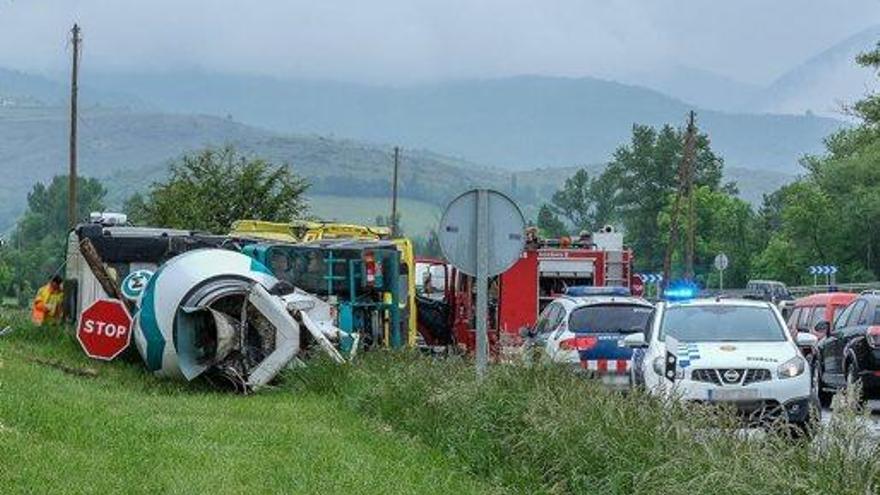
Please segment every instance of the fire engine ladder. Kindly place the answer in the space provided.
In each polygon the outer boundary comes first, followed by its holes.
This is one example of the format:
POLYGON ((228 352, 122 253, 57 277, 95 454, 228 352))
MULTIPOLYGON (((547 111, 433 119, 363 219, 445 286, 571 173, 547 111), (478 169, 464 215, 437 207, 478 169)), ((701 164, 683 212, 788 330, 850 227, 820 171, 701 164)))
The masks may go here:
POLYGON ((612 286, 629 287, 629 279, 626 268, 622 251, 606 251, 604 270, 605 278, 605 286, 612 286))

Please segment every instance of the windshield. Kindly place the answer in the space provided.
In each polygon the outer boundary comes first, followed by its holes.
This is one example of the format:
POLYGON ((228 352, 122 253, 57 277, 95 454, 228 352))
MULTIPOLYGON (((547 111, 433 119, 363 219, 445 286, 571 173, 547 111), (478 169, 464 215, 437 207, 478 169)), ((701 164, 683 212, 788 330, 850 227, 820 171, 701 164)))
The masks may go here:
POLYGON ((645 330, 653 308, 639 305, 611 304, 607 305, 595 305, 577 308, 572 312, 569 321, 569 331, 576 333, 627 333, 645 330))
POLYGON ((659 339, 664 341, 667 334, 683 342, 773 342, 786 340, 783 329, 772 310, 766 307, 719 305, 694 305, 668 308, 664 313, 659 339))

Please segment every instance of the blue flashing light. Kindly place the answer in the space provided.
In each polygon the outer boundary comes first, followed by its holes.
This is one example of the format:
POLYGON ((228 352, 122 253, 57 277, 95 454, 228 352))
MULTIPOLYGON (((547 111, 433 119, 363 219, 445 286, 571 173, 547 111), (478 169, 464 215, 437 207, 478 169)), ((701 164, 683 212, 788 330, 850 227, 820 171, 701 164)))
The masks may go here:
POLYGON ((692 282, 686 281, 680 281, 671 284, 664 292, 663 296, 666 300, 675 301, 684 301, 692 299, 698 296, 700 291, 699 287, 692 282))
POLYGON ((598 287, 594 286, 571 286, 566 289, 565 295, 573 297, 606 296, 617 296, 626 297, 631 296, 631 292, 629 288, 625 287, 615 286, 598 287))

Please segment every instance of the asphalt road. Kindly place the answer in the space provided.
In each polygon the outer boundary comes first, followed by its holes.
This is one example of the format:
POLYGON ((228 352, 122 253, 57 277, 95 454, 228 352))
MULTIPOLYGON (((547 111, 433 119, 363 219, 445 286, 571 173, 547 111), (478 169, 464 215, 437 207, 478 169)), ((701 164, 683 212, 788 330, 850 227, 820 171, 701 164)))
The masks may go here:
MULTIPOLYGON (((869 427, 873 436, 880 438, 880 401, 874 400, 867 402, 867 407, 871 409, 871 413, 867 420, 870 421, 869 427)), ((826 424, 830 421, 834 414, 832 410, 825 408, 822 412, 821 423, 826 424)))

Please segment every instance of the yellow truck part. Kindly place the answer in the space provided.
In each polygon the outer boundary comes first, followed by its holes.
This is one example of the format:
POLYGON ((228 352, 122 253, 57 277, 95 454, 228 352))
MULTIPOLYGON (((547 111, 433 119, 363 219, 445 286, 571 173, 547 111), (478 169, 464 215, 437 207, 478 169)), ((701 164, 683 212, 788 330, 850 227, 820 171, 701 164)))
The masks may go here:
POLYGON ((281 242, 297 243, 302 241, 297 235, 294 227, 289 223, 273 222, 257 220, 238 220, 233 223, 231 230, 230 235, 236 237, 240 237, 281 242))

